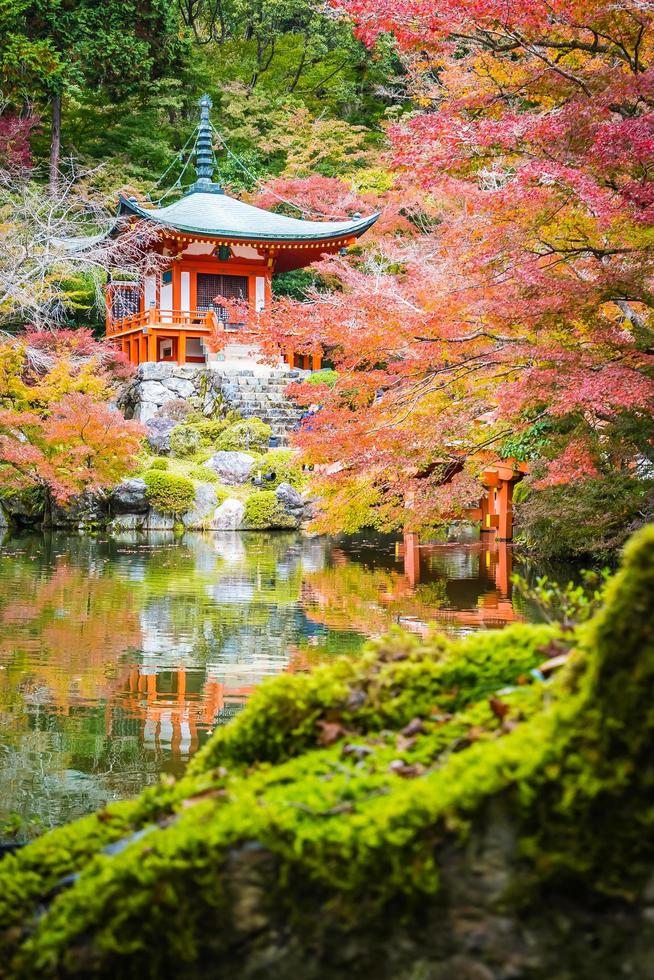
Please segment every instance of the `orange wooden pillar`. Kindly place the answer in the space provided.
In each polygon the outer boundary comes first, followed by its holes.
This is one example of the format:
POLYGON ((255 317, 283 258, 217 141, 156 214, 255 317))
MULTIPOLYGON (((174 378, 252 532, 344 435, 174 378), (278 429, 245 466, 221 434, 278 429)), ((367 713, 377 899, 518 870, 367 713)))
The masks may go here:
POLYGON ((147 336, 147 345, 148 351, 147 360, 151 362, 157 362, 157 338, 155 332, 150 332, 147 336))
POLYGON ((142 363, 148 360, 147 340, 147 336, 143 334, 139 334, 139 363, 142 363))
POLYGON ((179 365, 184 365, 187 363, 186 350, 186 336, 183 330, 180 330, 177 337, 177 358, 179 365))
POLYGON ((403 538, 404 544, 404 571, 409 583, 412 588, 420 582, 420 565, 419 534, 414 532, 404 532, 403 538))

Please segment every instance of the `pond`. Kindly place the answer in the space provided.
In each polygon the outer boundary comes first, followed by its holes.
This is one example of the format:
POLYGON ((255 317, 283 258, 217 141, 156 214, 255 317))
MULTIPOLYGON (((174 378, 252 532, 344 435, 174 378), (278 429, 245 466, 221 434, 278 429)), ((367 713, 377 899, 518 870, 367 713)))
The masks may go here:
POLYGON ((355 656, 366 638, 397 624, 422 634, 433 621, 453 633, 496 626, 535 615, 511 594, 511 566, 525 570, 509 547, 486 542, 416 546, 416 542, 369 535, 346 538, 311 538, 297 534, 225 532, 174 538, 165 534, 114 538, 49 534, 8 537, 0 547, 0 840, 23 839, 117 799, 132 795, 164 773, 178 774, 215 727, 234 717, 261 679, 285 671, 301 671, 341 653, 355 656))

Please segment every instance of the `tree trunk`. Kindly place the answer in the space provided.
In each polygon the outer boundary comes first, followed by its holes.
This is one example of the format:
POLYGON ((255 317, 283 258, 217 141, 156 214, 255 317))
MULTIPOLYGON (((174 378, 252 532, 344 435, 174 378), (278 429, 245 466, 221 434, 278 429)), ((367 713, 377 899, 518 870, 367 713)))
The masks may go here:
POLYGON ((57 93, 53 98, 52 103, 52 117, 51 140, 49 170, 49 188, 51 196, 56 194, 58 188, 59 168, 61 144, 61 94, 57 93))

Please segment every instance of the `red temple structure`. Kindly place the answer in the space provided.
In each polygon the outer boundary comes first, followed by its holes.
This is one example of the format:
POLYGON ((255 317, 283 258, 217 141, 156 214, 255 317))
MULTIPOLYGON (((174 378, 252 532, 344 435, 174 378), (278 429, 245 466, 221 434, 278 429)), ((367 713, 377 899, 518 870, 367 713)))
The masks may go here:
MULTIPOLYGON (((120 198, 120 214, 154 224, 157 232, 153 246, 165 261, 156 275, 146 275, 141 283, 112 281, 107 288, 107 336, 117 341, 135 366, 144 362, 207 363, 206 340, 214 329, 223 329, 234 335, 218 359, 244 360, 253 357, 253 341, 238 323, 230 322, 228 314, 217 298, 247 302, 254 310, 261 311, 270 303, 272 275, 308 266, 325 253, 333 254, 348 247, 378 219, 379 213, 349 221, 308 221, 260 209, 229 196, 212 180, 215 167, 209 96, 200 99, 201 117, 195 148, 196 182, 175 202, 165 207, 149 208, 130 198, 120 198)), ((308 359, 286 351, 285 358, 294 367, 319 368, 319 356, 308 359)))

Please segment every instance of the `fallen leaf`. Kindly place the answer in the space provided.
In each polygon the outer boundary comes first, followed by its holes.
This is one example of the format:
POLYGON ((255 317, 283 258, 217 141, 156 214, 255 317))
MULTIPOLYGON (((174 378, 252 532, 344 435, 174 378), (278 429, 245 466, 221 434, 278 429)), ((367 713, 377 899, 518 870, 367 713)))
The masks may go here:
POLYGON ((402 735, 408 738, 424 732, 424 725, 422 719, 418 717, 414 717, 401 731, 402 735))
POLYGON ((375 751, 371 747, 359 744, 348 743, 343 746, 342 755, 344 756, 355 755, 358 759, 371 754, 375 751))
POLYGON ((318 737, 318 741, 320 745, 326 747, 332 745, 341 738, 347 735, 347 731, 339 722, 329 722, 324 720, 320 720, 316 723, 320 731, 318 737))
POLYGON ((416 737, 410 737, 408 738, 401 734, 397 736, 396 746, 399 752, 406 752, 413 748, 417 741, 416 737))
POLYGON ((423 767, 416 763, 414 764, 406 764, 401 758, 393 761, 389 764, 389 770, 395 774, 404 778, 414 778, 420 775, 423 771, 423 767))
POLYGON ((503 720, 509 711, 510 710, 509 705, 502 701, 498 698, 493 696, 489 698, 489 705, 493 713, 499 720, 503 720))

